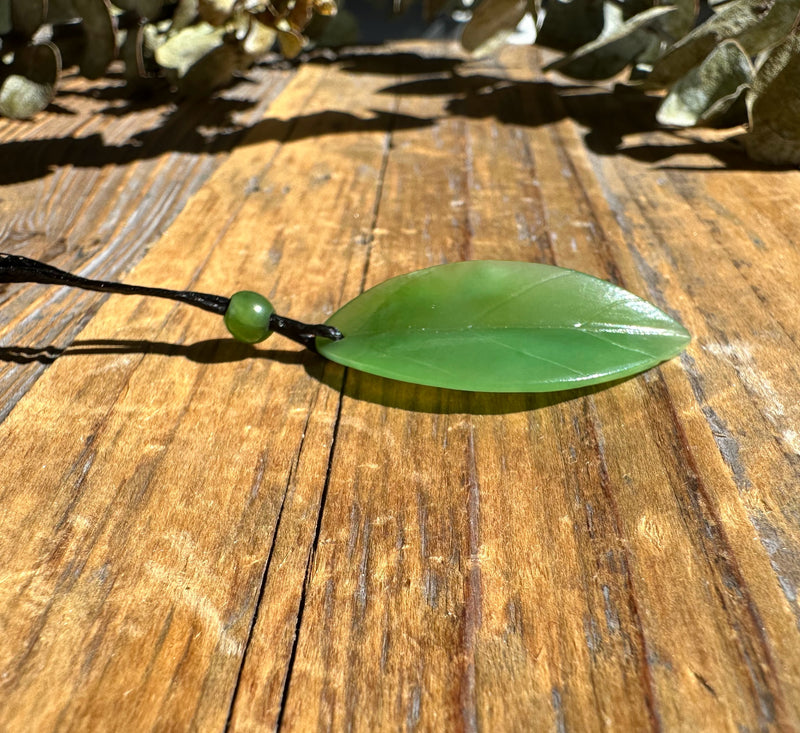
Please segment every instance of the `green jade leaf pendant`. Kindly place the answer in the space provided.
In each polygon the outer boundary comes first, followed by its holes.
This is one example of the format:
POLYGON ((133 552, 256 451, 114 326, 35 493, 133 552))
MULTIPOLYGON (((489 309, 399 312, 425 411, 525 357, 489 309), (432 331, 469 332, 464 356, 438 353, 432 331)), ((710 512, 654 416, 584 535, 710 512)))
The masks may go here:
POLYGON ((634 375, 679 354, 691 339, 687 330, 663 311, 620 287, 577 271, 542 264, 502 261, 468 261, 437 266, 392 278, 370 289, 343 306, 325 322, 343 333, 342 340, 315 339, 318 352, 334 362, 384 377, 429 386, 481 392, 543 392, 577 388, 634 375))

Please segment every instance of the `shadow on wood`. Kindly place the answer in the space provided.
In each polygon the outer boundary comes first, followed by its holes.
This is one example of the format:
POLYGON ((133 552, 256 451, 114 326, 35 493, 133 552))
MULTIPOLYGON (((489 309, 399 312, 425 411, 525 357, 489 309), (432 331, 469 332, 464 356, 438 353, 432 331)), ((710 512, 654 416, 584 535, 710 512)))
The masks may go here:
POLYGON ((122 166, 140 160, 157 158, 166 153, 177 152, 193 154, 218 152, 230 150, 240 144, 246 135, 248 145, 270 141, 283 142, 340 133, 400 130, 431 126, 435 120, 377 110, 371 118, 362 118, 347 112, 329 111, 301 115, 287 119, 267 119, 250 127, 206 136, 196 129, 184 130, 181 135, 174 135, 170 124, 160 124, 152 129, 138 133, 124 144, 108 144, 99 132, 79 138, 54 138, 14 141, 3 144, 4 165, 0 173, 0 185, 8 185, 46 176, 59 166, 101 168, 108 165, 122 166))
MULTIPOLYGON (((707 142, 686 137, 686 133, 666 131, 676 138, 676 145, 645 145, 624 147, 624 136, 660 129, 654 115, 662 99, 619 84, 610 89, 579 84, 518 80, 478 73, 469 75, 470 62, 449 56, 427 57, 418 54, 366 52, 311 58, 309 64, 339 63, 343 72, 358 74, 414 75, 422 77, 385 87, 379 93, 395 96, 441 96, 450 98, 445 107, 450 115, 475 119, 493 117, 503 124, 537 127, 570 118, 589 129, 584 136, 587 147, 599 155, 625 155, 640 161, 655 163, 680 154, 713 155, 725 168, 749 170, 776 169, 751 160, 736 141, 707 142)), ((56 166, 101 167, 155 158, 168 152, 213 153, 229 151, 247 139, 247 144, 301 139, 336 133, 403 130, 434 125, 437 120, 375 109, 371 117, 363 118, 346 111, 330 110, 283 119, 268 118, 250 127, 234 125, 231 116, 257 105, 258 100, 214 97, 201 101, 185 101, 172 108, 156 127, 137 133, 123 144, 108 143, 99 132, 78 138, 70 137, 11 141, 4 144, 4 164, 0 174, 0 186, 47 176, 56 166), (204 134, 200 128, 215 130, 204 134)), ((127 105, 100 110, 102 115, 123 116, 153 106, 167 105, 171 99, 162 92, 148 98, 134 96, 127 105)), ((70 93, 109 99, 122 98, 123 88, 110 84, 94 90, 70 93)))
POLYGON ((628 379, 618 380, 585 388, 542 393, 494 393, 468 392, 406 383, 342 367, 307 350, 265 350, 229 339, 212 339, 191 344, 177 344, 147 340, 94 339, 74 341, 69 347, 46 346, 40 347, 0 346, 0 360, 21 364, 37 363, 49 365, 62 358, 91 355, 152 354, 184 358, 200 364, 219 364, 250 359, 267 359, 284 364, 299 365, 313 378, 353 399, 413 412, 443 414, 499 415, 540 409, 604 391, 628 379))

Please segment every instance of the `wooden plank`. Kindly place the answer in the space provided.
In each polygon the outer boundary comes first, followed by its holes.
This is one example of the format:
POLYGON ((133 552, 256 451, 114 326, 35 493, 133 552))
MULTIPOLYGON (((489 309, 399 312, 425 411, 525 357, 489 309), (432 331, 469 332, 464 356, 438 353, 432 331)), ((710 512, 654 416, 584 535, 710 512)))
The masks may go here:
MULTIPOLYGON (((16 643, 3 650, 4 691, 15 703, 2 706, 5 727, 83 727, 90 721, 137 720, 143 726, 220 728, 225 722, 273 534, 283 505, 300 511, 320 500, 321 482, 294 487, 294 478, 307 462, 324 477, 337 405, 336 393, 305 372, 306 357, 280 347, 262 352, 208 339, 223 332, 220 319, 157 301, 118 297, 107 302, 75 344, 81 369, 67 355, 57 360, 3 424, 2 453, 18 458, 3 479, 4 537, 0 555, 10 559, 5 570, 12 582, 1 613, 16 643), (60 690, 42 704, 41 689, 60 690), (198 461, 198 449, 210 459, 198 461), (51 431, 60 424, 58 441, 51 431)), ((249 134, 258 145, 240 147, 206 184, 135 272, 136 280, 223 291, 233 282, 254 286, 311 317, 332 308, 329 277, 335 268, 319 257, 309 266, 304 236, 294 239, 283 212, 308 210, 320 191, 296 186, 274 158, 282 145, 270 137, 272 123, 267 121, 249 134), (280 186, 273 192, 267 180, 275 165, 280 186)), ((350 172, 337 164, 329 182, 330 229, 344 251, 357 246, 362 225, 346 200, 350 180, 374 190, 376 173, 363 166, 350 172)), ((312 100, 328 76, 327 68, 307 67, 270 111, 280 120, 318 107, 312 100)), ((325 119, 312 116, 308 124, 297 123, 297 139, 325 133, 325 119)), ((307 218, 308 240, 320 232, 322 218, 307 218)))
MULTIPOLYGON (((694 346, 683 359, 685 379, 665 379, 672 393, 676 456, 689 467, 684 507, 692 506, 702 551, 716 567, 714 583, 726 624, 717 618, 720 637, 728 636, 732 667, 710 666, 713 673, 702 676, 721 699, 720 690, 730 685, 725 702, 732 714, 731 726, 749 718, 751 726, 772 724, 791 728, 797 724, 798 657, 779 653, 777 645, 796 641, 798 612, 796 589, 798 564, 797 448, 791 428, 794 406, 783 408, 783 400, 798 392, 797 373, 787 366, 796 360, 796 343, 768 301, 787 297, 777 281, 766 299, 759 297, 760 283, 742 276, 761 256, 751 237, 731 230, 725 210, 750 213, 748 190, 766 182, 764 174, 728 171, 727 187, 717 187, 718 175, 699 176, 688 197, 683 172, 664 171, 661 186, 655 176, 641 176, 634 165, 626 177, 621 193, 637 187, 626 213, 630 249, 645 253, 639 266, 650 283, 662 281, 665 261, 672 262, 682 276, 680 285, 669 281, 668 302, 684 302, 685 321, 695 336, 694 346), (638 246, 641 217, 646 217, 648 231, 657 234, 660 252, 638 246), (728 186, 738 177, 735 197, 728 186), (732 670, 740 672, 736 687, 732 670)), ((772 253, 791 273, 800 271, 800 263, 792 245, 785 240, 772 253)), ((676 691, 670 695, 674 716, 686 716, 688 699, 676 691)), ((706 655, 710 644, 706 626, 698 636, 695 646, 706 655)))
POLYGON ((539 52, 510 47, 496 60, 457 65, 452 46, 414 46, 303 66, 244 141, 197 192, 128 279, 219 292, 246 286, 265 292, 282 311, 313 321, 386 277, 440 262, 476 257, 536 260, 579 269, 616 282, 676 314, 695 336, 684 357, 615 385, 553 395, 476 395, 404 385, 341 369, 276 340, 256 348, 232 345, 212 316, 138 298, 110 298, 0 424, 4 472, 0 485, 0 621, 8 639, 0 655, 0 728, 50 730, 129 726, 172 729, 541 730, 790 730, 800 727, 798 440, 797 316, 791 288, 800 272, 795 236, 800 172, 756 171, 725 147, 646 130, 648 101, 538 79, 539 52))

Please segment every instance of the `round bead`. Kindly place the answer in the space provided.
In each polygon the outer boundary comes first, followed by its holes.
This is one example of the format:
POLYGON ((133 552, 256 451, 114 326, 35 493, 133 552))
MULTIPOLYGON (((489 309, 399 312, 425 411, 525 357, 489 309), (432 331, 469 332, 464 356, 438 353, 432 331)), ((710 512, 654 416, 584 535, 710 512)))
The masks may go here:
POLYGON ((224 315, 224 321, 227 328, 234 338, 245 343, 256 343, 264 340, 270 335, 269 322, 270 315, 274 312, 274 308, 270 302, 260 294, 250 291, 241 291, 234 294, 224 315))

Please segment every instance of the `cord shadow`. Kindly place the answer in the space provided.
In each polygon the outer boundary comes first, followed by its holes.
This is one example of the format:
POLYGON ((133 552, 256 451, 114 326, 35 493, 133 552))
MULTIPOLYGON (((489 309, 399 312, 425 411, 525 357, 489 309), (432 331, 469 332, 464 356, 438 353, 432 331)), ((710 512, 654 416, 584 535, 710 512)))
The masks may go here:
POLYGON ((0 361, 12 362, 20 364, 34 363, 51 364, 60 358, 75 356, 130 354, 157 354, 174 357, 181 357, 197 363, 208 364, 216 364, 240 361, 253 358, 265 358, 287 364, 304 364, 308 361, 321 358, 307 350, 265 350, 230 339, 212 339, 189 344, 177 344, 166 342, 139 340, 109 339, 77 340, 67 347, 59 347, 51 345, 42 347, 28 347, 10 346, 0 347, 0 361))

